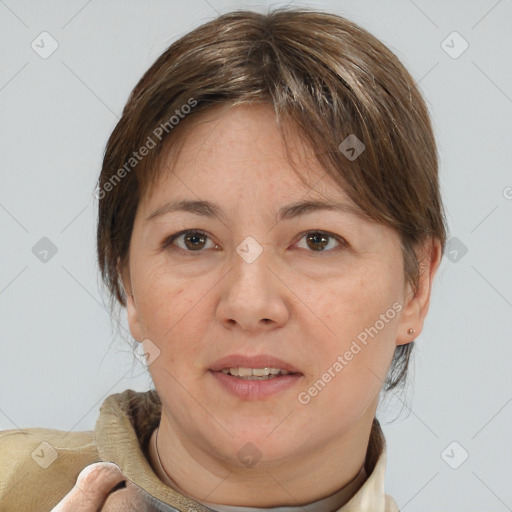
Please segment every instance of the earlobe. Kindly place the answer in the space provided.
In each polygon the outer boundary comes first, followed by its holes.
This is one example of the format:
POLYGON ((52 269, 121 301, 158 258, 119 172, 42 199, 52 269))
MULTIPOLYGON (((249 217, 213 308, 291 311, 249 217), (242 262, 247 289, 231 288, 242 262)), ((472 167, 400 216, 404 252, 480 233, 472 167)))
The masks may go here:
POLYGON ((441 244, 439 240, 435 239, 426 243, 426 247, 424 247, 422 252, 423 256, 420 264, 420 274, 418 288, 415 293, 409 284, 407 290, 406 303, 404 307, 398 329, 396 345, 404 345, 413 341, 418 337, 423 328, 424 321, 428 312, 433 281, 435 275, 440 265, 442 254, 441 244))

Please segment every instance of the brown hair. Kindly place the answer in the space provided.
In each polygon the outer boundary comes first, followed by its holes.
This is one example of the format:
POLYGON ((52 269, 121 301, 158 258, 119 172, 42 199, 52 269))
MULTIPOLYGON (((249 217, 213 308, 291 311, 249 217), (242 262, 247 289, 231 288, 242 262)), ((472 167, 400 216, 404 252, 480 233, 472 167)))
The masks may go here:
MULTIPOLYGON (((112 308, 115 301, 125 307, 126 301, 120 273, 127 263, 133 223, 139 202, 155 183, 162 171, 162 159, 170 153, 162 148, 172 149, 179 145, 177 136, 198 114, 215 105, 266 102, 273 106, 277 122, 286 141, 285 125, 293 126, 311 147, 325 170, 370 219, 393 228, 400 236, 406 280, 416 289, 420 278, 420 259, 414 250, 430 238, 439 238, 444 253, 446 224, 439 188, 437 150, 427 107, 413 79, 395 55, 375 37, 355 24, 337 15, 305 9, 280 8, 265 14, 247 11, 230 12, 200 26, 172 44, 146 72, 132 91, 121 118, 108 140, 98 184, 99 212, 97 230, 97 253, 102 278, 109 290, 112 308), (351 135, 364 143, 364 151, 356 158, 350 158, 342 144, 351 135)), ((413 342, 397 346, 385 385, 386 392, 405 381, 413 342)))

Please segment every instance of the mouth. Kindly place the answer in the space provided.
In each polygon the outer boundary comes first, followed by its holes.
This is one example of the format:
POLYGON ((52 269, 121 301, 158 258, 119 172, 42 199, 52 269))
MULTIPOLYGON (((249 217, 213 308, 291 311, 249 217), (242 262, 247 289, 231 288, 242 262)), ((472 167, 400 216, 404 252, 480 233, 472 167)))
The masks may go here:
POLYGON ((214 363, 209 371, 224 390, 244 400, 257 400, 265 398, 276 393, 284 391, 295 386, 303 375, 300 371, 289 363, 268 355, 251 356, 233 355, 221 359, 214 363))
POLYGON ((236 377, 245 380, 267 380, 275 378, 282 375, 294 375, 299 372, 291 372, 278 368, 268 368, 270 367, 260 368, 233 367, 231 368, 225 368, 221 370, 222 373, 236 377))
POLYGON ((237 354, 233 354, 217 360, 211 367, 209 371, 220 372, 234 376, 251 380, 251 377, 262 378, 274 378, 279 375, 302 374, 298 369, 289 363, 281 359, 265 354, 254 356, 249 356, 237 354))

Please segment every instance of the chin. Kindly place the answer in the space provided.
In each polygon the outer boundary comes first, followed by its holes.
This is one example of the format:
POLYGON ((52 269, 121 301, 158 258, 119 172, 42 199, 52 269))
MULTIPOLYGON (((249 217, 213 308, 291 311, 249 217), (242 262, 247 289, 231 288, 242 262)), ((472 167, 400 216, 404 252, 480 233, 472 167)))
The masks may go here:
POLYGON ((227 453, 231 454, 232 461, 233 465, 251 468, 257 464, 258 468, 268 468, 278 466, 285 461, 290 463, 290 457, 300 449, 301 443, 297 436, 287 433, 286 440, 277 436, 269 435, 270 430, 264 429, 261 431, 257 430, 242 436, 234 434, 234 438, 228 441, 226 448, 227 453))

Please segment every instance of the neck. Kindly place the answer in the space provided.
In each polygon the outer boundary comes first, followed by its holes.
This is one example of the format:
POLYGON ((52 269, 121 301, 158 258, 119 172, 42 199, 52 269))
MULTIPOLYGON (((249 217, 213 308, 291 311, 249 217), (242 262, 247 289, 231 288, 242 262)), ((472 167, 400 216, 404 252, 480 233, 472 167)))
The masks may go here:
MULTIPOLYGON (((330 444, 322 449, 318 449, 295 460, 290 459, 283 463, 261 468, 235 467, 212 457, 203 450, 198 449, 195 443, 188 445, 184 443, 175 426, 162 415, 159 427, 153 432, 149 446, 150 461, 156 474, 163 483, 184 495, 201 502, 254 507, 297 506, 312 503, 335 493, 355 480, 359 475, 364 463, 375 411, 370 415, 362 418, 347 435, 336 439, 335 446, 330 444)), ((348 502, 361 486, 351 489, 351 494, 343 498, 348 502)))

